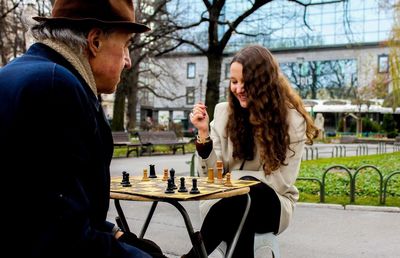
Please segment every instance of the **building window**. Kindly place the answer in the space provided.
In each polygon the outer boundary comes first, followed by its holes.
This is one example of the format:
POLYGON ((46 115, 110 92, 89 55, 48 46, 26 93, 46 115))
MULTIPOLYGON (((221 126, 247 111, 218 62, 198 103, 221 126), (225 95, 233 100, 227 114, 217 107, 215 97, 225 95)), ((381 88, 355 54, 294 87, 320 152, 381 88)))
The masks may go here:
POLYGON ((190 79, 194 79, 196 74, 196 64, 194 63, 188 63, 187 66, 187 78, 190 79))
POLYGON ((191 105, 195 103, 195 88, 193 87, 187 87, 186 90, 186 104, 191 105))
POLYGON ((382 55, 378 55, 378 73, 387 73, 389 69, 389 58, 387 54, 380 54, 382 55))
POLYGON ((142 98, 141 96, 140 104, 145 106, 149 106, 150 104, 149 92, 146 90, 144 90, 140 93, 142 93, 142 98))
POLYGON ((227 63, 225 65, 225 79, 230 79, 230 65, 231 64, 227 63))

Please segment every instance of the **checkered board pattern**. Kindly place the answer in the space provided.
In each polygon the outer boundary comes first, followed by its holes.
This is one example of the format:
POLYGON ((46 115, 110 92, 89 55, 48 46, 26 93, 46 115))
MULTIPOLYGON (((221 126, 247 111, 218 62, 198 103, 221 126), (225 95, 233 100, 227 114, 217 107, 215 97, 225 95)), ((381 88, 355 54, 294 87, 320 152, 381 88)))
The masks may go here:
POLYGON ((138 195, 146 197, 150 197, 165 198, 165 197, 183 200, 197 197, 231 190, 250 186, 258 183, 258 181, 242 180, 231 180, 233 186, 228 187, 221 184, 211 183, 207 183, 207 177, 185 177, 185 185, 188 191, 189 192, 178 192, 180 185, 180 177, 175 177, 175 184, 177 188, 174 193, 165 193, 167 186, 167 181, 162 181, 162 177, 153 178, 149 178, 149 181, 142 181, 142 177, 136 176, 130 176, 131 187, 123 187, 121 184, 123 176, 111 177, 111 192, 138 195), (192 189, 192 179, 197 178, 197 187, 201 193, 198 194, 190 194, 190 190, 192 189))

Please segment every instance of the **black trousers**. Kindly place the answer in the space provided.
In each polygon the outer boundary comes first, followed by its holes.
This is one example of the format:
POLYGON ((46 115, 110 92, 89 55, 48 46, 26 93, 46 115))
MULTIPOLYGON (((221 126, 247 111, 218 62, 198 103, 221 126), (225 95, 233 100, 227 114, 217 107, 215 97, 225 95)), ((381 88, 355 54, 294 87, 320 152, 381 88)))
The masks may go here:
MULTIPOLYGON (((277 233, 279 228, 281 204, 278 197, 274 190, 265 184, 261 183, 250 187, 251 204, 248 216, 245 222, 232 257, 243 258, 254 258, 254 239, 255 233, 263 233, 272 232, 277 233)), ((247 196, 243 195, 229 198, 224 198, 211 207, 205 218, 201 228, 201 232, 205 246, 208 255, 213 252, 218 245, 223 241, 231 243, 241 220, 244 212, 247 200, 247 196)), ((185 257, 195 257, 193 248, 185 257)), ((256 179, 252 177, 246 177, 247 180, 256 179)))

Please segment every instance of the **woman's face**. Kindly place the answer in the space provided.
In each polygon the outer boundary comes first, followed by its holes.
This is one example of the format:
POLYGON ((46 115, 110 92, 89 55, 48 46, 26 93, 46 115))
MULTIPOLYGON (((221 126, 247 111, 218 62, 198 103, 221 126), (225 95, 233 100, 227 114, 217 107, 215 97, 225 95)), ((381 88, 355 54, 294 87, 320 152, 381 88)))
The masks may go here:
POLYGON ((237 62, 233 62, 231 65, 230 70, 230 89, 239 102, 242 108, 247 108, 247 96, 246 92, 244 88, 243 67, 242 64, 241 64, 237 62))

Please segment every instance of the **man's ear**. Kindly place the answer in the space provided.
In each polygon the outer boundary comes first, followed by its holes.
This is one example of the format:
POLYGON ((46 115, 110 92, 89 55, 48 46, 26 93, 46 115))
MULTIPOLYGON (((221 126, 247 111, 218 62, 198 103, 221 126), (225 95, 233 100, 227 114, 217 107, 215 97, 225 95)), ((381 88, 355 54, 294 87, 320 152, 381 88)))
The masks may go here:
POLYGON ((90 30, 87 37, 88 47, 88 51, 90 55, 96 56, 99 51, 100 51, 101 43, 102 32, 101 30, 97 28, 94 28, 90 30))

